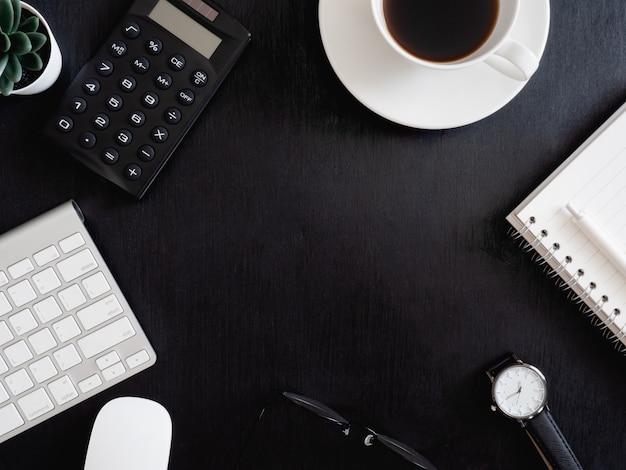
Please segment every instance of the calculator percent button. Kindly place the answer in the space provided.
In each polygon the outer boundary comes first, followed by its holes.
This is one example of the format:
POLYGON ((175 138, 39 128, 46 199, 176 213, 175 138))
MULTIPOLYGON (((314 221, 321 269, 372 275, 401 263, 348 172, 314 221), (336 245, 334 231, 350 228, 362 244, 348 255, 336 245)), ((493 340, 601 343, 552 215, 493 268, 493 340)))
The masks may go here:
POLYGON ((110 45, 109 50, 111 55, 116 58, 120 58, 126 55, 128 49, 126 44, 124 42, 120 41, 115 41, 110 45))
POLYGON ((163 45, 161 40, 157 38, 150 38, 146 43, 146 50, 149 54, 153 55, 157 55, 160 54, 163 48, 163 45))

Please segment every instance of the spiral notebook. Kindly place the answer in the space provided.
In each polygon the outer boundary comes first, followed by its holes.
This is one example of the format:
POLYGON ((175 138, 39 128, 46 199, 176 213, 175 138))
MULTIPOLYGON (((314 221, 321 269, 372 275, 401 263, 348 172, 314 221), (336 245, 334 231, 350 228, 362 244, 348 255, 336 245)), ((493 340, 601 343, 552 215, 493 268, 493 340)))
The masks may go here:
POLYGON ((551 276, 558 277, 560 282, 592 317, 595 323, 607 332, 620 350, 626 351, 626 102, 539 186, 507 216, 507 220, 513 227, 528 251, 534 251, 538 261, 547 265, 551 276))

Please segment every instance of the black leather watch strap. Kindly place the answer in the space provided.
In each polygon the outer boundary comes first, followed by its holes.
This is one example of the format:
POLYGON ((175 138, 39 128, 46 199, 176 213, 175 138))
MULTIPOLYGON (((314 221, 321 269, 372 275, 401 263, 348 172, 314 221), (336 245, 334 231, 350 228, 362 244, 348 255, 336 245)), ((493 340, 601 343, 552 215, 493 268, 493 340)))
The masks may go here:
POLYGON ((514 353, 508 353, 502 357, 492 364, 486 372, 488 376, 492 382, 498 374, 501 371, 505 368, 514 363, 519 363, 520 361, 514 353))
POLYGON ((523 426, 542 457, 548 466, 555 470, 582 470, 582 467, 562 433, 553 418, 548 408, 531 419, 521 422, 523 426))

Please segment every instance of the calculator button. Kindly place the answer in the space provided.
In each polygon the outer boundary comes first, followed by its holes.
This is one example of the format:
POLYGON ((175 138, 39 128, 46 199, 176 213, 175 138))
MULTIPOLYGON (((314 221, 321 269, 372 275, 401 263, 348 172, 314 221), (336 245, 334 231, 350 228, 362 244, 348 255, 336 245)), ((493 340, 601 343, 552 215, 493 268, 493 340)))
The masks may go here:
POLYGON ((98 80, 91 78, 84 81, 83 86, 83 91, 88 95, 92 96, 97 94, 100 90, 100 84, 98 80))
POLYGON ((169 74, 165 73, 159 73, 155 78, 155 84, 159 89, 164 90, 169 89, 172 85, 172 78, 169 74))
POLYGON ((69 132, 73 129, 74 125, 73 121, 70 117, 66 116, 61 116, 57 121, 56 126, 59 131, 64 132, 64 133, 69 132))
POLYGON ((135 78, 131 76, 125 76, 120 79, 120 88, 125 92, 132 92, 136 87, 137 83, 135 78))
POLYGON ((172 124, 176 124, 180 121, 182 117, 182 113, 181 112, 178 108, 172 107, 167 109, 164 115, 164 117, 167 123, 172 124))
POLYGON ((154 158, 155 154, 155 150, 152 146, 148 145, 142 145, 138 150, 137 154, 138 158, 139 158, 144 161, 150 161, 154 158))
POLYGON ((119 153, 115 148, 109 147, 102 152, 101 156, 104 163, 111 165, 117 162, 119 158, 119 153))
POLYGON ((120 129, 116 135, 116 140, 120 145, 125 146, 129 145, 132 141, 133 137, 132 132, 126 129, 120 129))
POLYGON ((134 22, 127 22, 124 27, 123 29, 123 33, 125 37, 129 39, 133 39, 137 38, 140 34, 141 30, 138 24, 134 22))
POLYGON ((97 64, 96 68, 97 72, 100 76, 106 77, 110 76, 113 72, 114 68, 112 63, 108 60, 102 60, 97 64))
POLYGON ((79 144, 82 148, 86 149, 90 149, 94 147, 95 146, 97 141, 96 137, 93 133, 89 132, 85 132, 80 135, 79 140, 79 144))
POLYGON ((183 89, 178 92, 178 101, 183 105, 188 106, 192 104, 195 100, 195 96, 192 90, 188 89, 183 89))
POLYGON ((132 67, 135 72, 139 74, 144 74, 149 70, 150 64, 149 60, 142 56, 141 57, 137 57, 133 62, 132 67))
POLYGON ((99 113, 94 116, 94 117, 92 121, 94 127, 98 130, 104 130, 108 128, 110 123, 110 120, 107 114, 103 113, 99 113))
POLYGON ((125 175, 127 179, 134 181, 134 180, 138 180, 141 176, 142 171, 140 166, 136 164, 129 164, 125 169, 125 175))
POLYGON ((166 128, 160 126, 156 126, 151 132, 152 140, 157 143, 161 143, 165 142, 168 138, 169 134, 166 128))
POLYGON ((186 61, 183 55, 179 54, 174 54, 168 59, 168 64, 171 69, 175 71, 180 71, 184 69, 186 62, 186 61))
POLYGON ((194 71, 190 78, 192 82, 193 85, 197 87, 202 87, 206 85, 208 81, 208 75, 205 71, 201 70, 198 70, 194 71))
POLYGON ((72 100, 71 105, 71 109, 74 113, 79 114, 81 114, 85 112, 87 108, 87 104, 86 100, 80 97, 77 97, 72 100))
POLYGON ((142 104, 143 102, 144 106, 151 109, 156 107, 158 105, 159 101, 159 97, 156 93, 152 92, 147 92, 143 95, 142 100, 142 104))
POLYGON ((130 124, 134 127, 140 127, 144 124, 146 120, 146 116, 145 115, 142 111, 136 110, 131 113, 128 118, 130 124))
POLYGON ((106 104, 109 110, 113 111, 117 111, 122 108, 123 104, 123 100, 120 95, 114 94, 107 99, 107 100, 106 104))
POLYGON ((162 42, 160 39, 156 38, 151 38, 153 39, 149 39, 146 43, 146 50, 149 54, 153 55, 157 55, 161 52, 163 47, 162 42))
POLYGON ((110 45, 109 49, 110 53, 113 57, 120 58, 124 56, 127 52, 127 47, 125 43, 121 41, 115 41, 110 45))

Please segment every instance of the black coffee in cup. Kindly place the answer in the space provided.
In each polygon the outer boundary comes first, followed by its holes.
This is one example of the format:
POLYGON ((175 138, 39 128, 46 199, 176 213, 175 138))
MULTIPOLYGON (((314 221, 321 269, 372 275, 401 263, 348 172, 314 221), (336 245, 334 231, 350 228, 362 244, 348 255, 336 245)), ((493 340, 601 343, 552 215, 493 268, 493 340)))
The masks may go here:
POLYGON ((450 62, 464 58, 480 48, 492 33, 498 17, 499 0, 383 0, 383 9, 387 28, 398 44, 411 54, 425 60, 437 62, 450 62))

